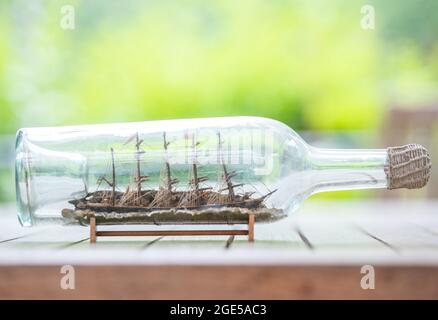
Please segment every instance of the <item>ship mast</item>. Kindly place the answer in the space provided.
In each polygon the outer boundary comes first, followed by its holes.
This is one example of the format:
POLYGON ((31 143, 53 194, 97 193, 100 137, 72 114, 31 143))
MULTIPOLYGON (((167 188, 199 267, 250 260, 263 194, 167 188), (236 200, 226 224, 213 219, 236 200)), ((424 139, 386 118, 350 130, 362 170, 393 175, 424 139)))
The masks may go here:
POLYGON ((115 206, 115 201, 116 195, 115 197, 116 179, 115 166, 114 153, 114 149, 112 148, 110 148, 111 156, 111 161, 112 177, 112 181, 110 181, 104 176, 99 177, 98 180, 97 178, 98 189, 103 180, 105 182, 112 188, 111 193, 111 198, 110 198, 112 206, 115 206))
POLYGON ((195 136, 193 133, 192 138, 193 160, 192 166, 193 176, 193 181, 195 196, 195 205, 198 205, 199 203, 198 198, 199 200, 199 182, 198 177, 196 153, 196 148, 197 144, 195 140, 195 136))
MULTIPOLYGON (((211 189, 211 187, 207 187, 203 188, 200 187, 200 183, 208 180, 207 176, 199 177, 197 158, 197 147, 200 143, 196 141, 196 135, 193 132, 192 137, 192 157, 191 155, 192 168, 191 179, 189 179, 189 184, 191 188, 187 193, 187 197, 184 199, 192 206, 198 207, 197 206, 201 205, 201 192, 211 189)), ((186 138, 186 151, 188 147, 187 141, 191 138, 187 132, 185 136, 186 138)), ((187 155, 188 158, 188 152, 187 155)))
POLYGON ((112 184, 111 182, 112 190, 112 195, 111 199, 112 203, 112 206, 115 206, 115 190, 116 184, 115 169, 114 152, 113 148, 111 148, 111 153, 112 171, 112 184))
POLYGON ((234 172, 230 173, 228 173, 222 154, 222 142, 220 132, 217 133, 218 139, 218 157, 222 168, 223 174, 224 179, 227 185, 228 193, 228 200, 230 203, 234 202, 235 198, 234 187, 235 187, 232 182, 231 179, 235 174, 234 172))
POLYGON ((211 189, 211 187, 207 187, 201 188, 199 184, 208 180, 208 176, 199 176, 197 160, 197 147, 200 143, 196 141, 196 137, 194 133, 192 135, 192 155, 193 153, 192 160, 192 179, 190 179, 189 184, 194 188, 191 192, 192 195, 194 195, 191 201, 193 201, 193 205, 198 207, 201 203, 201 192, 211 189))
POLYGON ((163 142, 165 153, 165 157, 166 177, 166 187, 169 192, 172 192, 172 186, 180 181, 177 179, 172 179, 171 174, 170 164, 168 158, 168 153, 167 155, 168 149, 168 145, 169 147, 170 142, 167 142, 166 136, 166 132, 163 132, 163 142))
POLYGON ((137 192, 137 204, 140 204, 141 194, 141 190, 142 184, 141 186, 142 181, 140 163, 140 157, 141 153, 140 146, 143 141, 139 139, 139 135, 137 131, 136 136, 136 172, 137 192))
POLYGON ((139 136, 138 132, 137 132, 126 140, 123 145, 125 145, 129 143, 134 139, 135 139, 135 145, 136 153, 135 151, 136 164, 135 177, 134 179, 136 183, 136 189, 137 196, 135 200, 136 205, 140 205, 141 203, 142 191, 142 182, 146 181, 148 177, 149 176, 142 176, 141 173, 141 154, 145 153, 140 148, 140 147, 143 142, 143 140, 139 138, 139 136))

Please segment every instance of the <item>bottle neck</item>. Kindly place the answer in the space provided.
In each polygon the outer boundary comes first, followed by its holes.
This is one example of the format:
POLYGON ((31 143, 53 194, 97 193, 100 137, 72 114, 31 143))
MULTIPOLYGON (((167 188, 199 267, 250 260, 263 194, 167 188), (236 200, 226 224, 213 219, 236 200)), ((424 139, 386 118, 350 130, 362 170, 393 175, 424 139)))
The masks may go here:
POLYGON ((386 174, 384 169, 388 159, 387 149, 327 149, 310 147, 310 157, 312 165, 312 183, 315 192, 359 189, 380 188, 386 188, 388 184, 386 174))

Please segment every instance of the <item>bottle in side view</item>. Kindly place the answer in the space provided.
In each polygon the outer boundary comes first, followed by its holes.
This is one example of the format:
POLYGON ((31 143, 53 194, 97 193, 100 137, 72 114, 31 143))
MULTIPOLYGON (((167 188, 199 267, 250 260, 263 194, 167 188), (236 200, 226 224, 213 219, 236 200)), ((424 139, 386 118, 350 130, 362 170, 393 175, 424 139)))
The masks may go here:
POLYGON ((354 150, 323 149, 309 146, 290 127, 271 119, 252 117, 230 117, 79 126, 19 129, 16 141, 16 195, 19 221, 25 226, 48 222, 67 224, 88 225, 92 216, 100 224, 237 224, 246 222, 251 213, 257 223, 276 221, 295 211, 301 202, 314 193, 340 190, 374 188, 422 188, 430 177, 431 162, 427 149, 415 144, 384 149, 354 150))

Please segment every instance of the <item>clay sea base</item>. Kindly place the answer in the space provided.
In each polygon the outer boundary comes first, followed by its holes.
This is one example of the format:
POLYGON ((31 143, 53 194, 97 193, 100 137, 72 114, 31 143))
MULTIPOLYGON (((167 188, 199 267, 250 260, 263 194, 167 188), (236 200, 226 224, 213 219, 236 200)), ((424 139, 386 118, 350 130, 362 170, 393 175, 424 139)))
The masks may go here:
POLYGON ((82 225, 89 225, 90 221, 90 217, 95 217, 97 225, 115 225, 138 224, 153 225, 216 224, 247 224, 248 220, 249 214, 253 214, 256 222, 273 222, 286 217, 284 211, 280 209, 270 208, 263 208, 253 209, 233 207, 229 208, 215 208, 188 210, 184 209, 174 209, 158 210, 150 212, 129 212, 125 213, 109 212, 97 212, 90 210, 82 210, 62 209, 62 215, 66 223, 79 223, 82 225))

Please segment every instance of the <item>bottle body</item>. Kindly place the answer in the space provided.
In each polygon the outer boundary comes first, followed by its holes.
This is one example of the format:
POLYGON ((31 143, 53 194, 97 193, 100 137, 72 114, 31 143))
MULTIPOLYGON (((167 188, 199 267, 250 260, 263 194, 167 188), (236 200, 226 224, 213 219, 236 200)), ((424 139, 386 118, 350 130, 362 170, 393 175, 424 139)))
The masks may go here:
POLYGON ((243 223, 246 214, 252 210, 258 213, 256 222, 275 221, 293 212, 304 199, 316 192, 347 189, 387 187, 387 176, 385 170, 388 160, 387 150, 336 150, 320 149, 309 146, 291 129, 282 123, 269 119, 253 117, 218 118, 156 121, 120 124, 21 129, 17 134, 16 149, 16 185, 18 214, 20 222, 26 227, 41 222, 86 223, 88 214, 96 214, 105 218, 101 222, 120 223, 243 223))

